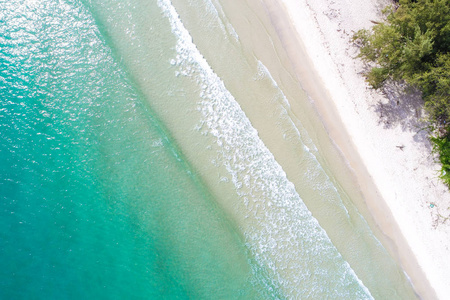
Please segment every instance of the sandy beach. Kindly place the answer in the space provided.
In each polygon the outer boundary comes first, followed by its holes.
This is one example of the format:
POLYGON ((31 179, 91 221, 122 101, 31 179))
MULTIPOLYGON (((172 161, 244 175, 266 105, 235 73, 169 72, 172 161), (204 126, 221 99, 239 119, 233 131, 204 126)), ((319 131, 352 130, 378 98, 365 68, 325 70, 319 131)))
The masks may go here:
POLYGON ((439 182, 437 165, 421 121, 420 97, 401 94, 401 87, 391 85, 384 91, 372 91, 363 80, 364 65, 354 58, 358 50, 350 39, 354 31, 381 19, 380 10, 388 0, 342 0, 340 4, 330 0, 229 0, 33 1, 11 1, 0 6, 2 47, 0 58, 3 62, 0 111, 2 133, 0 190, 2 198, 0 216, 2 261, 0 299, 35 298, 179 298, 208 299, 213 294, 218 299, 445 299, 449 291, 449 191, 439 182))
POLYGON ((423 115, 418 95, 404 94, 401 86, 391 86, 382 91, 375 91, 369 88, 363 77, 365 66, 360 60, 355 59, 359 49, 351 41, 352 34, 359 29, 373 27, 373 21, 382 21, 381 10, 391 2, 383 0, 342 1, 322 0, 309 1, 267 0, 263 4, 281 41, 298 80, 309 95, 331 138, 344 157, 357 178, 357 182, 364 196, 365 203, 377 225, 385 235, 388 248, 406 272, 420 297, 424 299, 445 299, 450 292, 450 223, 445 219, 449 216, 450 194, 447 187, 438 178, 439 168, 424 129, 428 125, 420 120, 423 115), (309 57, 309 62, 305 62, 302 53, 309 57))
MULTIPOLYGON (((348 193, 356 186, 363 195, 361 202, 355 204, 370 224, 375 234, 410 278, 416 292, 422 299, 445 299, 449 292, 450 272, 450 222, 444 218, 449 216, 450 194, 447 187, 440 182, 436 158, 431 152, 431 146, 423 129, 428 124, 418 121, 423 114, 420 108, 420 97, 402 94, 400 87, 392 86, 384 91, 375 91, 369 88, 363 77, 365 65, 356 58, 359 49, 351 41, 352 34, 362 28, 373 26, 373 22, 382 20, 381 10, 390 2, 386 0, 338 1, 326 0, 249 0, 225 2, 223 7, 239 35, 239 40, 244 49, 263 63, 286 94, 293 116, 303 114, 299 119, 308 118, 308 108, 297 103, 301 92, 298 83, 308 94, 312 109, 319 115, 328 135, 351 174, 340 174, 347 171, 336 164, 333 171, 340 178, 352 178, 351 182, 340 182, 348 193), (253 13, 258 16, 254 19, 248 17, 253 13)), ((296 164, 300 161, 297 146, 283 137, 284 129, 275 111, 279 104, 267 99, 264 105, 260 105, 263 94, 248 98, 241 86, 249 87, 253 82, 243 83, 237 79, 235 72, 227 73, 230 63, 221 64, 212 57, 220 51, 220 40, 213 44, 219 48, 209 53, 210 41, 203 41, 191 31, 200 49, 214 69, 227 83, 227 88, 233 93, 265 144, 270 150, 289 178, 297 187, 303 183, 296 164)), ((325 230, 332 236, 337 236, 332 225, 328 227, 324 223, 325 230)), ((345 249, 345 241, 332 240, 336 247, 345 249)), ((333 154, 326 159, 332 162, 338 159, 333 154)), ((346 256, 349 263, 359 258, 346 256)), ((309 206, 314 216, 316 211, 309 206)), ((234 212, 233 207, 228 210, 234 212)))

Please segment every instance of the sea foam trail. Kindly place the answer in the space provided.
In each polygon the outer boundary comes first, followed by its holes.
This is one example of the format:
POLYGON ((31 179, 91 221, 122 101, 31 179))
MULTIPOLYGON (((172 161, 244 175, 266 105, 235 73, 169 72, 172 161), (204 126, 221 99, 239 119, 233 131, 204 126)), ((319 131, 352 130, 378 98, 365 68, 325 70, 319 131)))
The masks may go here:
POLYGON ((197 107, 202 117, 197 129, 203 134, 212 137, 216 143, 210 147, 217 152, 214 164, 224 166, 229 174, 223 180, 232 182, 245 210, 238 213, 245 214, 245 220, 241 225, 248 246, 259 263, 267 267, 274 285, 282 290, 287 297, 319 299, 324 298, 357 299, 372 299, 370 293, 330 241, 326 233, 312 216, 295 190, 294 186, 287 178, 285 173, 261 140, 243 111, 220 79, 214 72, 194 44, 189 33, 184 27, 175 9, 169 0, 159 0, 158 4, 169 19, 172 31, 177 37, 177 56, 170 62, 177 67, 176 75, 191 78, 199 86, 201 99, 197 107))

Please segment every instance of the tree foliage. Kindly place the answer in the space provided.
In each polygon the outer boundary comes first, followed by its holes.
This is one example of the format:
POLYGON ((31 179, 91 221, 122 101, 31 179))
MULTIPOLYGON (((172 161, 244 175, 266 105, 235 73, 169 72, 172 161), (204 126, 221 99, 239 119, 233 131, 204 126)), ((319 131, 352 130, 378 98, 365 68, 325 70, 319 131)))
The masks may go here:
POLYGON ((385 21, 377 24, 370 30, 361 30, 356 33, 353 38, 360 46, 360 52, 359 57, 372 64, 372 68, 367 74, 367 80, 375 89, 383 86, 387 80, 401 80, 420 89, 431 120, 437 129, 431 139, 435 151, 439 154, 442 165, 441 177, 450 187, 450 0, 399 0, 397 5, 387 7, 383 12, 385 16, 385 21))
POLYGON ((441 164, 442 165, 440 177, 447 185, 448 186, 450 186, 450 138, 447 134, 447 136, 441 137, 431 137, 431 139, 433 143, 433 150, 437 153, 439 153, 439 156, 441 164))
POLYGON ((400 0, 398 7, 390 6, 384 10, 386 21, 376 25, 370 30, 361 30, 356 33, 353 39, 361 45, 359 57, 366 61, 376 63, 367 75, 368 82, 375 88, 380 88, 388 79, 405 81, 409 84, 417 87, 422 91, 426 106, 432 119, 442 125, 450 121, 450 0, 400 0))

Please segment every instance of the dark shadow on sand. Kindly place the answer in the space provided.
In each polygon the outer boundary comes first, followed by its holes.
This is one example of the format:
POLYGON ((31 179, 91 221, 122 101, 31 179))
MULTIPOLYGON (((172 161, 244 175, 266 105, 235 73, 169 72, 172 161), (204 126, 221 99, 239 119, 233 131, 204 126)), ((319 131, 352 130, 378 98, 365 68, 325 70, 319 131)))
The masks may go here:
POLYGON ((386 128, 392 128, 400 125, 403 131, 410 131, 415 133, 414 138, 415 142, 423 143, 431 151, 431 145, 429 139, 429 123, 425 121, 424 102, 419 91, 403 83, 391 82, 387 82, 381 91, 389 101, 386 103, 379 102, 373 106, 375 111, 379 116, 379 124, 384 126, 386 128))

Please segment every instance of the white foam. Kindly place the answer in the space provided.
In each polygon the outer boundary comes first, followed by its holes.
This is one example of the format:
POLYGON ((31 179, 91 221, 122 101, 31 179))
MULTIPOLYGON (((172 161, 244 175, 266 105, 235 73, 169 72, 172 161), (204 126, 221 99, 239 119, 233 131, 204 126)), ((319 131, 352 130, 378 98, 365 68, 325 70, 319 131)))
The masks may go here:
POLYGON ((243 228, 247 244, 257 262, 269 270, 272 285, 281 290, 288 297, 302 298, 307 297, 318 298, 323 297, 347 299, 372 299, 370 293, 332 244, 326 233, 312 216, 297 193, 294 186, 287 178, 285 173, 272 154, 263 143, 243 111, 220 79, 214 72, 194 44, 189 33, 184 27, 175 9, 169 0, 159 0, 158 4, 171 23, 172 32, 178 37, 176 48, 178 54, 172 62, 177 68, 178 74, 191 78, 201 90, 197 109, 203 117, 196 128, 203 134, 214 138, 216 142, 210 148, 218 153, 212 165, 223 165, 228 172, 228 176, 222 176, 220 181, 230 180, 235 186, 237 195, 242 199, 242 206, 247 222, 243 228))
POLYGON ((349 212, 343 202, 336 187, 329 176, 324 170, 317 157, 319 151, 307 133, 303 128, 300 121, 297 118, 296 122, 301 126, 296 125, 289 115, 287 111, 290 107, 289 101, 267 68, 262 62, 258 60, 257 73, 254 78, 256 80, 260 80, 267 77, 280 94, 281 100, 284 110, 283 112, 290 123, 295 130, 298 138, 302 143, 308 159, 306 160, 308 165, 307 171, 305 172, 306 176, 309 180, 309 184, 313 186, 320 194, 323 198, 330 197, 332 194, 334 202, 338 201, 340 207, 346 214, 349 219, 350 217, 349 212), (301 128, 303 132, 299 132, 301 128))
POLYGON ((211 10, 212 11, 216 14, 217 18, 220 23, 222 28, 232 37, 233 37, 235 41, 239 41, 239 37, 236 31, 232 25, 227 19, 223 11, 222 7, 218 1, 212 0, 213 1, 208 1, 209 6, 211 10))

